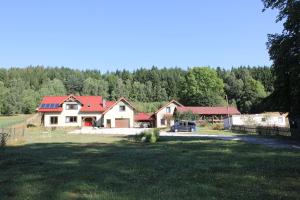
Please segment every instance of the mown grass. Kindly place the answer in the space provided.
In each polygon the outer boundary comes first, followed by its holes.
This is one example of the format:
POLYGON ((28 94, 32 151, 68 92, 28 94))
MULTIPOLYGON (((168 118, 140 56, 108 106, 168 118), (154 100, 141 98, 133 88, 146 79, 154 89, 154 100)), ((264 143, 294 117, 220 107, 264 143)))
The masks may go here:
POLYGON ((201 134, 204 135, 221 135, 232 136, 241 135, 241 133, 236 133, 229 130, 213 130, 212 128, 208 127, 197 127, 197 129, 195 133, 201 134))
POLYGON ((295 150, 276 149, 233 141, 212 140, 189 138, 161 138, 161 141, 155 144, 143 144, 131 142, 126 138, 114 136, 84 135, 69 135, 57 131, 53 133, 34 133, 26 135, 26 144, 19 146, 9 146, 4 150, 0 150, 0 199, 90 199, 109 200, 113 199, 122 200, 140 200, 161 199, 166 200, 207 199, 299 199, 300 179, 300 152, 295 150))
POLYGON ((16 115, 14 116, 0 116, 0 128, 3 128, 10 127, 17 124, 24 123, 28 117, 30 115, 16 115))

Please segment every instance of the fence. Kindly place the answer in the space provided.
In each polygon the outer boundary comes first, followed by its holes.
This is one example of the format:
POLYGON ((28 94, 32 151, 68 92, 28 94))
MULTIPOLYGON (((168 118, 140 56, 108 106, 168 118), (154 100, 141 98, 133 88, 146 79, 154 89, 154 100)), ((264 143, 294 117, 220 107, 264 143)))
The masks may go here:
POLYGON ((233 125, 230 129, 234 132, 252 134, 256 134, 270 136, 274 136, 278 135, 283 136, 291 136, 290 128, 285 127, 265 126, 243 126, 233 125))
POLYGON ((25 128, 0 128, 0 147, 5 147, 7 144, 12 143, 17 143, 23 140, 24 140, 25 132, 25 128))

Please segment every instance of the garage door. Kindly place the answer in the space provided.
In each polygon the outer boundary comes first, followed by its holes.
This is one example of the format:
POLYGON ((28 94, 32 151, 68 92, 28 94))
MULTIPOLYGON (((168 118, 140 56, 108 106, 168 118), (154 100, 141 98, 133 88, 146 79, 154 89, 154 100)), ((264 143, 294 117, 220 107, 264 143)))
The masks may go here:
POLYGON ((127 119, 115 119, 115 127, 118 128, 129 128, 130 127, 130 123, 128 122, 131 120, 127 119))

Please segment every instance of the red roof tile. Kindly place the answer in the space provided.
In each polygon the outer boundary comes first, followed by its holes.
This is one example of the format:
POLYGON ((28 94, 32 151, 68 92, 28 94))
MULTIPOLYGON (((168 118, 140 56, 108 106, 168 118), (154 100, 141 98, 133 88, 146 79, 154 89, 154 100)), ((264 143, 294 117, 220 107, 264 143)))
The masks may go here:
POLYGON ((137 121, 151 121, 152 119, 152 114, 150 113, 146 113, 140 112, 142 113, 137 113, 134 118, 136 122, 137 121))
MULTIPOLYGON (((103 108, 102 101, 102 97, 100 96, 72 96, 76 99, 82 104, 82 106, 80 110, 82 112, 102 112, 106 109, 103 108)), ((71 96, 45 96, 42 101, 41 104, 60 104, 60 107, 62 103, 70 97, 71 96)), ((39 107, 38 110, 40 112, 60 112, 62 111, 62 107, 54 108, 43 108, 39 107)))
POLYGON ((80 110, 82 112, 102 112, 106 109, 103 108, 102 101, 102 97, 100 96, 75 96, 76 100, 77 99, 83 104, 80 110))
POLYGON ((120 98, 116 101, 106 101, 105 105, 106 103, 105 111, 102 113, 104 114, 110 110, 112 108, 118 103, 121 101, 125 102, 135 110, 135 108, 126 98, 122 97, 120 98))
POLYGON ((205 115, 214 114, 218 114, 222 115, 229 114, 231 115, 236 114, 242 114, 234 107, 228 107, 228 110, 227 107, 193 107, 185 106, 183 107, 177 107, 177 110, 180 112, 186 112, 190 111, 194 113, 195 114, 207 114, 205 115))
POLYGON ((58 107, 60 108, 38 108, 38 112, 62 112, 62 107, 58 107))
POLYGON ((103 101, 102 96, 75 96, 72 95, 68 96, 45 96, 42 101, 41 104, 58 104, 61 106, 57 108, 43 108, 39 107, 37 112, 59 112, 63 111, 61 105, 70 97, 74 97, 81 105, 82 106, 80 110, 82 112, 106 112, 113 107, 116 103, 120 101, 124 101, 134 108, 125 98, 121 98, 117 101, 105 101, 105 107, 103 107, 103 101))

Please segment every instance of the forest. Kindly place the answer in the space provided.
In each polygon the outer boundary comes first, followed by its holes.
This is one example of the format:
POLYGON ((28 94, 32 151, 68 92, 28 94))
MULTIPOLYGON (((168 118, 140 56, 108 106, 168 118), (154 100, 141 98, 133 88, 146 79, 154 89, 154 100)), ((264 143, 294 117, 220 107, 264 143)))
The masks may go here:
POLYGON ((43 96, 52 95, 66 95, 70 94, 81 95, 100 95, 109 100, 115 100, 122 96, 135 103, 139 111, 152 112, 158 107, 168 100, 175 99, 184 105, 211 106, 223 106, 227 105, 226 96, 230 105, 235 106, 243 113, 247 113, 256 112, 262 101, 274 92, 274 76, 272 72, 272 68, 265 66, 259 66, 255 67, 245 66, 229 69, 205 67, 194 67, 185 70, 181 68, 159 68, 154 66, 150 69, 140 68, 134 71, 122 70, 102 73, 101 70, 78 70, 62 67, 29 66, 22 68, 0 68, 0 113, 4 115, 11 115, 21 113, 33 113, 38 106, 43 96))

